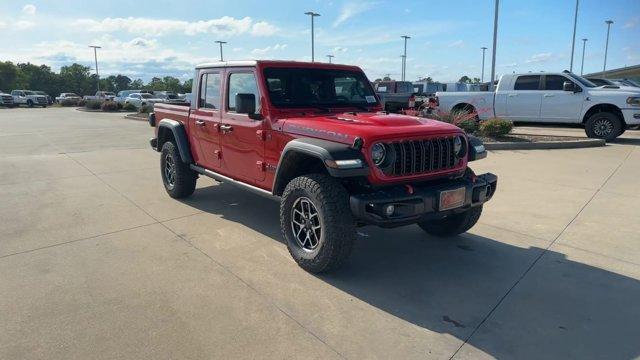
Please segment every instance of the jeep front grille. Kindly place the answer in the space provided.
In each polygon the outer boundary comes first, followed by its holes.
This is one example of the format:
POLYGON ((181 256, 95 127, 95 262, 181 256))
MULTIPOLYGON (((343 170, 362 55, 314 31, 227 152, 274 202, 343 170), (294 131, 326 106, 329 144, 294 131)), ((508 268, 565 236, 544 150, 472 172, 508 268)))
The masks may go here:
POLYGON ((416 140, 399 142, 395 142, 387 144, 395 155, 393 163, 385 171, 386 175, 397 176, 414 175, 449 169, 456 167, 460 160, 455 155, 453 150, 454 146, 454 137, 445 137, 426 140, 416 140))

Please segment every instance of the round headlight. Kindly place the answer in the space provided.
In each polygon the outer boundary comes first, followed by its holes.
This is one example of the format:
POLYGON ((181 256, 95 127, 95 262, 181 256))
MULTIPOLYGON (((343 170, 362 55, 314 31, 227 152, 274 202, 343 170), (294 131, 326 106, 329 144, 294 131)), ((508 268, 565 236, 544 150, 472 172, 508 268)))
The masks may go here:
POLYGON ((377 143, 372 146, 371 151, 371 157, 373 161, 376 166, 380 166, 384 161, 386 157, 386 148, 384 144, 380 143, 377 143))
POLYGON ((463 136, 456 136, 454 140, 454 152, 457 157, 460 158, 464 157, 466 152, 466 142, 463 136))

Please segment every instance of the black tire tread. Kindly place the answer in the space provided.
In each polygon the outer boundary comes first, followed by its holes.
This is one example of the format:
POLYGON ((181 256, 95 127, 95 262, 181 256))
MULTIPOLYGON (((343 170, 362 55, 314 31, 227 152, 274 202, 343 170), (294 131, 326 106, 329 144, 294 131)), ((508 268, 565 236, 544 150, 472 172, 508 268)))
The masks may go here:
POLYGON ((184 198, 192 195, 195 190, 198 174, 190 168, 188 164, 182 162, 177 146, 172 141, 166 141, 162 147, 161 154, 161 174, 167 193, 173 198, 184 198), (176 167, 176 176, 174 188, 170 190, 164 180, 164 170, 163 165, 165 156, 167 152, 171 153, 174 159, 174 163, 176 167))
POLYGON ((349 196, 345 188, 335 179, 323 174, 310 174, 295 178, 288 183, 283 194, 280 209, 281 230, 286 240, 290 254, 303 269, 313 273, 325 272, 336 269, 342 265, 351 253, 356 235, 356 229, 348 203, 349 196), (319 207, 323 217, 324 242, 318 255, 311 259, 298 257, 289 244, 292 240, 295 244, 295 239, 289 239, 289 216, 290 208, 285 205, 294 192, 301 189, 306 191, 317 200, 316 207, 319 207))

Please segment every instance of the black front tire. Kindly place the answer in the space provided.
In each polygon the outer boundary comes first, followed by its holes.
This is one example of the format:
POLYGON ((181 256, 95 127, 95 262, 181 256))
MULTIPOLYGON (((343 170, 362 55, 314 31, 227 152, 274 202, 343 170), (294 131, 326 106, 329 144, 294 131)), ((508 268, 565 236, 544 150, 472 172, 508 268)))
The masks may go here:
POLYGON ((281 230, 291 255, 301 268, 312 273, 321 273, 339 268, 349 256, 352 250, 356 235, 356 227, 349 206, 349 196, 346 190, 339 181, 326 175, 318 174, 309 174, 292 179, 285 189, 281 199, 280 212, 281 230), (310 201, 317 214, 315 218, 308 219, 312 225, 320 225, 319 236, 315 235, 316 239, 315 247, 302 245, 294 233, 294 213, 294 206, 301 200, 310 201))
POLYGON ((458 235, 468 231, 470 229, 478 222, 482 212, 482 205, 468 209, 462 213, 451 215, 443 219, 437 220, 422 221, 417 224, 426 232, 439 237, 450 237, 458 235))
POLYGON ((161 174, 164 186, 168 194, 173 198, 184 198, 192 195, 195 190, 198 174, 190 169, 189 165, 182 161, 178 149, 174 143, 168 141, 162 146, 161 155, 161 174))
POLYGON ((624 132, 624 125, 621 119, 615 114, 608 112, 599 112, 590 116, 585 123, 585 132, 589 138, 599 138, 608 141, 615 139, 624 132))

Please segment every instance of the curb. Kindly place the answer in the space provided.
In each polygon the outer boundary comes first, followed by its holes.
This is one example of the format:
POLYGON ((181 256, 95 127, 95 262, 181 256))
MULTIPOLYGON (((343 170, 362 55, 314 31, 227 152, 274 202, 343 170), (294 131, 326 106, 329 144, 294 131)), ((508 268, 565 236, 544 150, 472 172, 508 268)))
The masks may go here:
POLYGON ((493 143, 489 142, 484 144, 487 150, 527 150, 550 149, 566 149, 581 148, 605 146, 606 143, 604 139, 585 139, 583 140, 551 141, 535 142, 515 142, 493 143))
POLYGON ((129 119, 140 121, 148 121, 148 115, 147 113, 144 117, 138 116, 137 112, 136 114, 128 114, 124 116, 124 118, 129 119))

